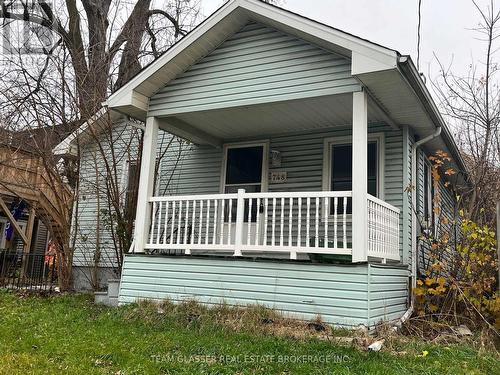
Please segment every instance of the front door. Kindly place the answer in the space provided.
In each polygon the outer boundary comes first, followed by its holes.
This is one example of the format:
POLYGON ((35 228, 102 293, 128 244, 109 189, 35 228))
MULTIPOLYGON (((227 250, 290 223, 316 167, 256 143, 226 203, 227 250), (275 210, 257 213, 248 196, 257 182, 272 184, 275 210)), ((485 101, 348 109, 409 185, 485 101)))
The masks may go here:
MULTIPOLYGON (((266 143, 259 144, 225 146, 225 159, 223 189, 223 193, 235 193, 240 189, 245 189, 246 192, 261 192, 266 190, 265 181, 265 175, 266 143)), ((257 215, 262 215, 255 202, 253 202, 249 220, 248 215, 249 206, 248 201, 245 201, 245 205, 243 235, 243 243, 256 244, 256 223, 257 215), (250 242, 247 241, 249 231, 250 229, 250 242)), ((228 207, 225 208, 224 217, 224 221, 228 228, 224 230, 224 241, 227 241, 227 235, 231 235, 231 242, 234 241, 236 214, 236 201, 233 202, 230 219, 228 207)), ((264 220, 259 220, 261 224, 264 220)), ((261 229, 258 233, 262 233, 261 229)))

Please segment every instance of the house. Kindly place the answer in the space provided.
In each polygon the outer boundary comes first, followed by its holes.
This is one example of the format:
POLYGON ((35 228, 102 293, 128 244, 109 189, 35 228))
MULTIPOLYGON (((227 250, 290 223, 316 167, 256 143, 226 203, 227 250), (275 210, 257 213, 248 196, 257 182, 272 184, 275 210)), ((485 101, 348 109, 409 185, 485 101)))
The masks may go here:
MULTIPOLYGON (((327 322, 342 326, 372 326, 382 320, 400 319, 411 307, 411 290, 417 274, 419 219, 432 217, 432 186, 428 158, 440 149, 451 155, 451 167, 465 172, 464 164, 450 132, 409 56, 261 1, 253 0, 231 0, 116 92, 106 102, 108 110, 123 116, 121 123, 133 118, 145 122, 133 247, 123 260, 119 300, 122 304, 144 299, 180 301, 190 297, 210 304, 222 301, 237 305, 259 303, 301 318, 321 317, 327 322), (158 169, 159 139, 169 133, 188 141, 179 163, 173 156, 158 169)), ((452 193, 441 184, 442 213, 452 215, 454 202, 452 193)), ((456 174, 453 187, 463 182, 463 174, 456 174)), ((177 147, 167 151, 168 156, 177 153, 177 147)))
POLYGON ((65 124, 18 131, 0 129, 0 285, 9 286, 14 282, 16 286, 23 287, 27 284, 40 283, 48 273, 45 256, 51 239, 57 241, 63 229, 64 223, 69 218, 70 206, 61 207, 57 196, 65 196, 69 202, 71 194, 69 188, 50 181, 50 175, 46 168, 52 164, 42 160, 51 154, 52 148, 71 133, 71 128, 80 124, 65 124), (17 280, 11 280, 14 274, 17 280), (22 275, 27 277, 18 279, 22 275))

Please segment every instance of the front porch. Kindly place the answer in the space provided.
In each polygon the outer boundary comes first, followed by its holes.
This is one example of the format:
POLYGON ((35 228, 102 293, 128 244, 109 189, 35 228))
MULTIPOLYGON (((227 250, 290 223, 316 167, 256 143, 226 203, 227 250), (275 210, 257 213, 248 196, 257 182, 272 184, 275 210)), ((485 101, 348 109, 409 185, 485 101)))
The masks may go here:
MULTIPOLYGON (((146 122, 138 198, 134 253, 202 254, 265 257, 296 260, 365 262, 370 261, 407 263, 404 231, 407 227, 398 207, 383 200, 386 194, 399 205, 403 200, 405 162, 403 152, 406 135, 383 119, 381 111, 365 91, 330 96, 332 107, 315 106, 315 114, 323 113, 328 122, 320 126, 317 119, 295 121, 293 129, 277 134, 270 114, 259 105, 231 109, 232 120, 243 125, 237 128, 229 124, 227 111, 222 109, 193 113, 199 120, 179 123, 179 116, 149 116, 146 122), (210 165, 211 181, 217 181, 218 187, 212 187, 209 194, 196 193, 206 172, 193 167, 178 172, 179 185, 188 186, 181 191, 170 189, 170 195, 153 196, 159 130, 164 130, 189 140, 195 144, 193 152, 197 161, 214 160, 210 165), (293 146, 282 154, 276 168, 272 160, 291 138, 301 151, 299 158, 292 160, 293 146), (297 176, 293 184, 277 180, 289 171, 297 176), (335 123, 334 114, 351 119, 350 126, 335 123), (316 137, 302 146, 299 142, 317 133, 316 137), (258 119, 252 120, 248 113, 255 113, 258 119), (258 136, 254 128, 258 123, 260 127, 258 136), (391 167, 386 174, 385 163, 391 167), (233 138, 223 138, 227 132, 233 138), (386 137, 392 145, 386 147, 386 137), (316 155, 316 147, 322 147, 316 155), (390 185, 384 182, 387 176, 390 185)), ((289 120, 311 104, 309 99, 266 104, 267 109, 280 108, 285 119, 289 120)))
MULTIPOLYGON (((148 237, 145 246, 145 250, 179 250, 186 255, 207 254, 240 256, 257 254, 278 257, 286 256, 293 260, 300 259, 308 259, 324 261, 333 260, 351 260, 356 249, 353 249, 352 214, 352 191, 292 192, 247 193, 244 189, 239 189, 237 193, 225 194, 153 197, 149 199, 152 215, 152 219, 148 237), (342 257, 331 257, 338 254, 342 257)), ((368 260, 380 261, 384 263, 388 260, 400 262, 399 209, 369 194, 364 202, 367 214, 367 226, 362 230, 366 232, 367 244, 366 252, 368 260)))

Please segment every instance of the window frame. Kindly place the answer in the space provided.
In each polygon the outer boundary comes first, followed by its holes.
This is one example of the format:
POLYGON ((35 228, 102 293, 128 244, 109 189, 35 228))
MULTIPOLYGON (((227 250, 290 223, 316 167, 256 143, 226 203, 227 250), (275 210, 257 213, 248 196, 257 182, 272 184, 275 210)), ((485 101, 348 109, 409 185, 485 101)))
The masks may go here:
MULTIPOLYGON (((337 145, 352 144, 352 136, 342 136, 338 137, 330 137, 324 139, 323 158, 323 178, 322 187, 323 191, 331 191, 331 173, 332 167, 331 163, 332 157, 332 146, 337 145)), ((375 142, 377 146, 377 170, 376 174, 377 178, 377 197, 383 201, 385 196, 384 190, 385 160, 385 141, 384 133, 380 133, 369 133, 367 141, 370 143, 375 142)))
MULTIPOLYGON (((228 150, 236 148, 259 147, 259 146, 263 147, 262 169, 261 184, 261 192, 267 192, 268 188, 269 160, 269 140, 260 140, 262 141, 241 142, 237 142, 227 143, 223 145, 223 153, 221 169, 220 190, 219 188, 221 194, 224 194, 226 186, 230 186, 233 184, 226 185, 226 178, 227 164, 228 150)), ((258 184, 245 184, 248 185, 260 185, 258 184)))
POLYGON ((436 219, 436 215, 434 211, 434 200, 435 190, 434 183, 432 175, 432 164, 426 155, 424 153, 423 164, 422 177, 423 181, 422 192, 422 201, 423 205, 422 210, 423 218, 425 225, 427 229, 432 229, 436 234, 437 226, 436 219), (427 180, 425 174, 425 169, 428 168, 427 180), (426 186, 429 196, 426 197, 426 186))

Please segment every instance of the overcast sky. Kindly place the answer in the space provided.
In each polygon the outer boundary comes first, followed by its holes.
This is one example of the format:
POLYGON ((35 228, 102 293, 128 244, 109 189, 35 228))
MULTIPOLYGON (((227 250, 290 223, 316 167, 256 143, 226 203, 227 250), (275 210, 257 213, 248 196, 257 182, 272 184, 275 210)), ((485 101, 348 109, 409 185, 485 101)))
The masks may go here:
MULTIPOLYGON (((292 11, 380 44, 397 50, 403 54, 410 54, 416 64, 417 36, 417 9, 418 0, 283 0, 281 6, 292 11)), ((435 76, 439 70, 433 52, 447 65, 453 59, 454 72, 466 73, 473 56, 476 60, 482 57, 484 45, 474 38, 479 36, 473 31, 468 30, 477 26, 479 19, 471 0, 422 0, 422 26, 420 70, 427 76, 435 76)), ((224 0, 202 0, 203 13, 208 16, 222 4, 224 0)), ((479 0, 479 4, 487 4, 489 0, 479 0)))

